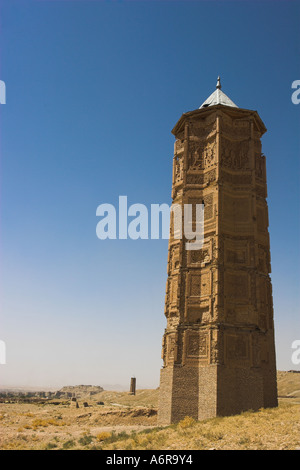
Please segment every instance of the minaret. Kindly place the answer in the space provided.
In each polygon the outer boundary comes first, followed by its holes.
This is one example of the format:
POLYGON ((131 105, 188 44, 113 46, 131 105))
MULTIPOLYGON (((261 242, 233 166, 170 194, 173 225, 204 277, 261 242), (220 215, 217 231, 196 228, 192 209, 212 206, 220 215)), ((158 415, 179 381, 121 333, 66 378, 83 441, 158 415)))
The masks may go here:
POLYGON ((165 307, 167 324, 163 339, 162 355, 164 364, 161 373, 158 423, 169 424, 188 416, 199 420, 211 417, 236 414, 246 410, 277 406, 277 393, 272 292, 270 277, 270 254, 265 157, 261 150, 261 137, 267 131, 257 112, 237 107, 223 92, 218 78, 216 89, 198 109, 183 114, 172 131, 176 139, 174 147, 172 194, 173 204, 204 204, 204 242, 201 249, 186 251, 185 240, 175 239, 172 233, 172 223, 169 243, 168 272, 165 307))

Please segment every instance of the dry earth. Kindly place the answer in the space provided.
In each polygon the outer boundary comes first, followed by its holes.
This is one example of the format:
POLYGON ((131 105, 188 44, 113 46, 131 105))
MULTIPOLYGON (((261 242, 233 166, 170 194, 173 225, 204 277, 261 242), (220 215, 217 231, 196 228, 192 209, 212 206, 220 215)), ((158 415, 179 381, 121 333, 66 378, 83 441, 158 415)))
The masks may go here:
POLYGON ((217 418, 197 423, 189 418, 176 425, 160 428, 156 427, 158 395, 158 390, 138 390, 136 396, 131 396, 126 392, 105 391, 89 396, 88 388, 78 393, 79 409, 64 400, 54 400, 43 404, 23 403, 0 403, 0 449, 119 449, 293 449, 300 448, 300 374, 288 372, 278 372, 278 390, 280 407, 273 409, 267 409, 224 418, 217 418), (83 401, 88 401, 89 407, 83 408, 83 401), (99 405, 100 400, 105 405, 99 405))

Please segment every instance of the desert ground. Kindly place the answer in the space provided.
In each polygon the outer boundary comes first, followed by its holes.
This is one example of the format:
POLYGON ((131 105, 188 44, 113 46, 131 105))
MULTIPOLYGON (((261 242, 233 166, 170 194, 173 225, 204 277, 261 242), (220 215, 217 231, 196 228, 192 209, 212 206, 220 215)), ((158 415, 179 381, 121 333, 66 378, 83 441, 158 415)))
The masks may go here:
POLYGON ((262 409, 256 412, 250 411, 235 416, 215 418, 199 422, 187 417, 176 425, 158 427, 156 423, 157 419, 158 389, 137 390, 135 397, 126 392, 102 391, 91 395, 89 386, 81 387, 76 394, 79 409, 75 402, 64 398, 45 401, 24 403, 20 401, 4 400, 0 405, 0 450, 22 450, 26 449, 45 450, 69 450, 84 449, 88 450, 107 449, 147 449, 206 450, 210 449, 255 450, 300 450, 300 374, 291 372, 278 372, 278 385, 279 407, 272 409, 262 409))

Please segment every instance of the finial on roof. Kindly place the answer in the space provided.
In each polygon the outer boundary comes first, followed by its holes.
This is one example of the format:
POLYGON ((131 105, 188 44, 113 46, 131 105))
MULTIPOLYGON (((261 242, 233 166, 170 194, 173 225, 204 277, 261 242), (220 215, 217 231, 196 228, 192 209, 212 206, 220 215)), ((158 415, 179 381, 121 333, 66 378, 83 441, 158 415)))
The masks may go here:
POLYGON ((216 89, 206 100, 200 107, 201 108, 205 108, 211 106, 217 105, 221 105, 233 107, 237 107, 235 103, 233 103, 231 99, 221 90, 221 84, 220 75, 217 80, 216 89))

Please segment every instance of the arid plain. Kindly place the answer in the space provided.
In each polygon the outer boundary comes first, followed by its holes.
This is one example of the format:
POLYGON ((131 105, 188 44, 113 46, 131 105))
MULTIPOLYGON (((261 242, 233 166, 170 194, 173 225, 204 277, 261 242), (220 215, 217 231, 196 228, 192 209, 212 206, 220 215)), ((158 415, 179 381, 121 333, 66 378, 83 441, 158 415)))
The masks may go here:
POLYGON ((128 392, 104 391, 90 395, 89 387, 75 389, 79 408, 69 399, 53 399, 26 403, 7 399, 0 402, 0 450, 35 449, 53 450, 100 449, 200 449, 250 449, 287 450, 300 449, 300 374, 291 372, 278 372, 279 408, 262 409, 256 412, 249 411, 235 416, 215 418, 199 422, 187 417, 176 425, 157 427, 158 389, 137 390, 136 396, 131 396, 128 392))

